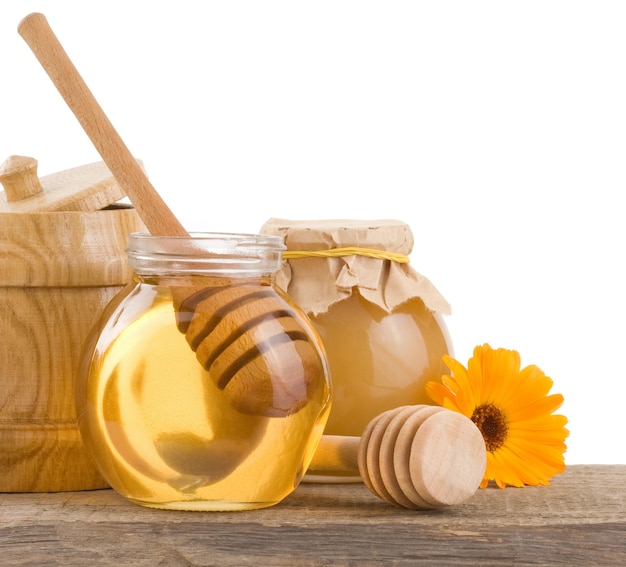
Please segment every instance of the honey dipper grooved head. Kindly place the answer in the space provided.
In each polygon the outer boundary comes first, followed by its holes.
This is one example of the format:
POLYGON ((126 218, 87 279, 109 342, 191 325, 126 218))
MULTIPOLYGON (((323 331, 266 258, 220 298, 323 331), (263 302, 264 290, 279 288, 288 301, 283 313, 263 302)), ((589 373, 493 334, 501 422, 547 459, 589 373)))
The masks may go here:
POLYGON ((426 509, 459 504, 475 493, 483 477, 486 465, 486 450, 484 440, 479 430, 471 420, 461 414, 437 406, 417 405, 399 407, 381 414, 369 423, 361 438, 358 455, 359 470, 364 482, 372 492, 391 503, 411 509, 426 509))
POLYGON ((318 351, 304 327, 300 316, 293 307, 269 285, 233 284, 202 289, 185 298, 177 307, 178 327, 185 335, 198 360, 235 407, 244 414, 279 417, 295 413, 306 404, 311 393, 325 374, 324 364, 318 351))

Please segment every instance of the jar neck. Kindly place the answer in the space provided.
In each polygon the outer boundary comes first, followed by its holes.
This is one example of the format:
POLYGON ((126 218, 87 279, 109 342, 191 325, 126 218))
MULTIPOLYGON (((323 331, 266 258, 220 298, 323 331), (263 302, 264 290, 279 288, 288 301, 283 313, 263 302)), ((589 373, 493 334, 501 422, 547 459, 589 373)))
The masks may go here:
POLYGON ((254 276, 239 276, 235 277, 207 275, 171 274, 153 275, 155 274, 141 274, 133 273, 133 278, 135 282, 147 285, 151 285, 161 287, 185 287, 196 289, 237 285, 243 285, 274 286, 276 278, 274 274, 269 274, 254 276))
POLYGON ((127 253, 129 265, 138 279, 172 279, 179 280, 205 278, 213 278, 218 281, 272 278, 281 267, 282 253, 285 248, 281 237, 264 235, 213 233, 193 233, 188 237, 154 236, 143 233, 134 233, 129 236, 127 253))

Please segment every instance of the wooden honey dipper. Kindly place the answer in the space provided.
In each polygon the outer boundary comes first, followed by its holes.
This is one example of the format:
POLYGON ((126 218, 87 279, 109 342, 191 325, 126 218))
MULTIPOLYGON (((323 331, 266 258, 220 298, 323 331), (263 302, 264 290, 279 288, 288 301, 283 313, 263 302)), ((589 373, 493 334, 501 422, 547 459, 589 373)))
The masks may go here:
POLYGON ((373 419, 366 427, 361 437, 323 436, 309 469, 315 471, 359 473, 364 483, 372 492, 390 503, 411 509, 429 509, 459 504, 475 493, 483 477, 486 465, 486 449, 482 434, 471 420, 461 414, 438 406, 415 405, 396 408, 383 413, 373 419))
MULTIPOLYGON (((179 326, 201 364, 214 375, 218 386, 224 390, 234 405, 244 413, 267 416, 287 415, 299 410, 307 401, 309 391, 324 374, 325 368, 318 349, 313 345, 299 322, 298 316, 285 299, 275 294, 258 301, 242 298, 253 288, 233 285, 219 289, 219 293, 212 295, 199 289, 172 290, 179 326), (302 374, 307 387, 296 386, 288 379, 293 371, 302 374)), ((121 188, 125 191, 151 235, 189 237, 188 233, 161 198, 101 108, 60 43, 43 14, 34 13, 25 17, 18 26, 18 32, 29 46, 94 145, 121 188)), ((259 285, 267 295, 271 287, 259 285)))
POLYGON ((185 296, 176 308, 178 327, 185 335, 190 346, 205 370, 210 371, 220 389, 224 390, 231 403, 242 413, 272 417, 285 416, 298 410, 305 404, 324 370, 320 356, 301 323, 301 317, 286 300, 280 297, 272 287, 263 285, 238 284, 234 282, 227 286, 204 288, 185 296), (297 375, 303 380, 292 380, 297 375))

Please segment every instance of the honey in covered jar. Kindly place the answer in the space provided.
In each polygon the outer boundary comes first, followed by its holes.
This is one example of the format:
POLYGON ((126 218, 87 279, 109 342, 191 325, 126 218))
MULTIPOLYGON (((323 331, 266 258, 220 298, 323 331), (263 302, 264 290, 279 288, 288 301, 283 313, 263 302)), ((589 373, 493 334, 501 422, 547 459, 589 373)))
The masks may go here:
POLYGON ((325 354, 318 335, 307 317, 284 292, 274 286, 274 276, 281 263, 282 239, 272 236, 197 234, 187 237, 153 237, 146 234, 131 234, 129 241, 129 262, 135 281, 111 302, 84 352, 77 393, 77 409, 80 431, 103 476, 115 490, 135 503, 151 507, 192 510, 243 510, 270 506, 284 499, 301 481, 323 432, 330 408, 330 387, 325 354))
MULTIPOLYGON (((451 354, 451 343, 443 316, 450 312, 449 305, 430 281, 412 268, 407 260, 413 246, 413 236, 407 224, 394 220, 361 221, 357 220, 300 221, 269 219, 260 232, 284 237, 287 248, 277 282, 309 316, 320 335, 327 353, 333 387, 333 405, 325 430, 328 435, 360 436, 368 423, 380 413, 399 406, 432 403, 423 389, 428 380, 440 380, 446 370, 441 356, 451 354)), ((335 473, 309 471, 308 478, 340 480, 335 473)))

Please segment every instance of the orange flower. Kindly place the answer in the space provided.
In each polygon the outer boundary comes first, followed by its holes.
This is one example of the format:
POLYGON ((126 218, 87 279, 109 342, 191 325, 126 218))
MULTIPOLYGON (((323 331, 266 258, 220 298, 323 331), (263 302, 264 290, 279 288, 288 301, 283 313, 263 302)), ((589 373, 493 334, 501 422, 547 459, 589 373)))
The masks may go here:
POLYGON ((502 349, 493 349, 486 344, 475 348, 466 368, 456 360, 445 355, 443 359, 454 376, 444 375, 441 383, 431 381, 426 384, 426 393, 439 405, 466 415, 476 424, 484 437, 487 450, 487 465, 481 488, 486 487, 491 479, 501 488, 507 486, 548 485, 551 477, 565 470, 564 453, 566 449, 565 440, 570 432, 565 427, 567 420, 565 416, 552 414, 563 404, 563 396, 559 394, 548 395, 553 383, 537 366, 532 365, 520 369, 520 357, 517 351, 502 349))

